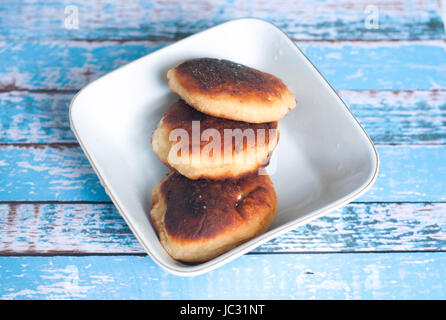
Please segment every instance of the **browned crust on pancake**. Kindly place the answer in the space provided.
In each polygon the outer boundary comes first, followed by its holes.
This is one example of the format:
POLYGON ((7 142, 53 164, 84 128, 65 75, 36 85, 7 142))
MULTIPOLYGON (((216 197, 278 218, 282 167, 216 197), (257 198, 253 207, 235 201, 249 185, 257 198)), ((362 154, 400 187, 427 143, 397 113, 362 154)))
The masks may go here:
POLYGON ((277 201, 273 185, 268 176, 253 174, 240 179, 219 181, 202 179, 196 180, 190 180, 177 173, 171 173, 160 186, 160 194, 164 198, 167 208, 164 220, 164 225, 167 233, 178 241, 187 242, 211 239, 242 226, 253 223, 262 225, 263 221, 259 223, 258 219, 271 220, 271 213, 276 211, 277 201))
MULTIPOLYGON (((180 99, 171 106, 169 108, 164 114, 162 118, 162 126, 170 130, 173 130, 179 128, 184 129, 189 135, 189 142, 190 152, 193 152, 192 145, 192 125, 193 121, 200 121, 200 134, 207 129, 214 129, 218 131, 221 137, 222 153, 224 150, 224 129, 240 129, 243 133, 246 130, 253 130, 255 137, 255 143, 252 147, 256 145, 260 142, 263 145, 267 145, 271 139, 278 140, 279 131, 278 130, 278 122, 256 123, 250 123, 241 121, 237 121, 211 116, 196 110, 188 105, 185 101, 180 99), (258 130, 264 130, 264 139, 257 140, 258 130), (273 136, 269 136, 272 132, 273 136)), ((232 147, 234 152, 239 152, 247 149, 247 138, 243 138, 243 150, 240 145, 237 147, 235 138, 234 137, 228 147, 232 147)), ((202 141, 200 138, 200 149, 207 145, 211 141, 202 141)))
POLYGON ((242 102, 250 100, 255 100, 268 105, 273 98, 280 99, 283 93, 288 90, 284 83, 278 78, 270 74, 228 60, 208 58, 199 58, 186 61, 182 63, 175 68, 177 80, 186 90, 189 94, 198 93, 204 94, 210 96, 227 95, 235 97, 242 102))

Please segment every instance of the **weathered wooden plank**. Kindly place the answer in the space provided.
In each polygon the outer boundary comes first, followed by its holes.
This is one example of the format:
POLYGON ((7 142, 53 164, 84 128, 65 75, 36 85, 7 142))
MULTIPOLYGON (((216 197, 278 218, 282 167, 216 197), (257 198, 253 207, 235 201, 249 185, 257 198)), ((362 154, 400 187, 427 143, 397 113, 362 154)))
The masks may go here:
POLYGON ((446 201, 446 187, 444 183, 446 180, 446 146, 378 146, 377 150, 379 154, 380 162, 380 166, 377 180, 370 190, 358 199, 358 201, 392 201, 399 202, 422 201, 446 201))
POLYGON ((446 250, 446 244, 446 203, 352 203, 341 209, 336 210, 310 223, 296 229, 270 241, 257 249, 257 252, 273 252, 277 250, 281 252, 328 252, 351 251, 381 251, 446 250))
POLYGON ((94 42, 40 41, 32 42, 0 42, 0 90, 27 89, 39 89, 52 90, 59 89, 68 90, 79 89, 88 83, 102 75, 161 47, 166 44, 155 42, 129 42, 123 43, 106 41, 98 43, 94 42))
POLYGON ((47 93, 19 92, 6 92, 0 93, 0 144, 11 143, 62 143, 66 142, 70 143, 77 142, 71 130, 68 115, 69 105, 74 93, 47 93))
POLYGON ((211 272, 193 278, 170 275, 157 266, 149 257, 127 256, 90 256, 74 257, 66 256, 44 257, 0 257, 0 299, 255 299, 446 299, 446 280, 443 273, 446 268, 446 255, 441 253, 356 253, 354 254, 291 254, 273 255, 269 254, 245 255, 211 272))
POLYGON ((111 203, 105 204, 44 204, 34 203, 32 204, 0 204, 0 254, 28 254, 51 253, 55 254, 66 253, 144 253, 143 249, 115 208, 111 203))
MULTIPOLYGON (((373 251, 446 251, 446 203, 355 203, 331 212, 324 216, 268 242, 251 252, 258 253, 301 252, 342 252, 373 251)), ((51 254, 72 253, 95 254, 144 254, 144 250, 112 204, 34 204, 0 204, 0 255, 17 254, 51 254)))
POLYGON ((435 41, 427 42, 408 42, 397 42, 335 42, 327 45, 320 43, 313 42, 298 44, 302 50, 336 90, 420 90, 443 89, 446 84, 446 46, 444 42, 440 43, 435 41), (423 74, 423 79, 419 78, 423 74))
POLYGON ((2 18, 2 29, 0 39, 177 39, 206 29, 222 22, 241 17, 254 17, 264 19, 277 25, 294 39, 324 39, 337 40, 341 39, 358 40, 417 39, 444 39, 443 23, 437 1, 432 0, 416 1, 354 1, 350 0, 306 1, 278 0, 273 2, 256 0, 247 2, 219 0, 191 0, 171 2, 161 1, 118 1, 58 0, 42 2, 29 0, 20 2, 9 0, 0 3, 0 14, 2 18), (76 16, 78 23, 73 20, 76 16))
MULTIPOLYGON (((63 146, 27 145, 23 146, 3 145, 0 149, 0 201, 109 201, 109 197, 105 193, 97 177, 80 148, 75 146, 63 146)), ((365 202, 446 201, 446 189, 445 185, 446 177, 446 146, 377 146, 380 159, 380 168, 377 180, 371 189, 358 200, 365 202)))
POLYGON ((78 146, 66 146, 52 147, 35 145, 33 146, 1 146, 0 151, 0 200, 18 200, 37 201, 41 200, 80 201, 110 201, 84 154, 78 146))
MULTIPOLYGON (((424 41, 407 42, 403 41, 367 42, 302 42, 298 45, 332 85, 337 90, 426 90, 446 88, 446 46, 444 41, 424 41)), ((140 57, 166 45, 168 42, 133 41, 127 42, 102 41, 98 42, 78 41, 38 41, 14 42, 2 41, 0 45, 0 90, 76 90, 102 75, 140 57)))
MULTIPOLYGON (((376 144, 446 144, 446 91, 435 91, 339 91, 340 95, 363 126, 376 144)), ((71 130, 67 114, 69 105, 74 93, 55 92, 47 93, 14 91, 0 93, 0 144, 17 143, 67 143, 77 142, 71 130)))
POLYGON ((342 91, 338 92, 343 100, 360 122, 375 144, 391 144, 395 145, 408 144, 412 145, 421 144, 446 144, 446 91, 435 91, 342 91))

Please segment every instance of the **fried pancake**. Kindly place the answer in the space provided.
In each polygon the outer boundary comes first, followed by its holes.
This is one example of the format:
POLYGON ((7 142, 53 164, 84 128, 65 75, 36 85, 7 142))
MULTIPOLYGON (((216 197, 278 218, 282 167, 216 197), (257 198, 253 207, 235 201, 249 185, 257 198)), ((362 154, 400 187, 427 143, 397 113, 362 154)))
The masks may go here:
POLYGON ((261 123, 257 124, 218 118, 202 113, 189 106, 182 100, 178 100, 166 111, 151 138, 152 148, 164 164, 191 179, 205 178, 216 179, 236 178, 246 174, 254 172, 268 164, 269 158, 278 142, 279 134, 277 122, 261 123))
POLYGON ((200 58, 186 61, 169 70, 167 74, 169 87, 191 106, 204 113, 217 117, 253 123, 259 123, 279 121, 292 109, 296 107, 296 98, 281 80, 272 75, 228 60, 207 58, 200 58))
POLYGON ((172 258, 186 262, 201 262, 209 260, 265 232, 275 218, 277 210, 277 200, 273 184, 268 176, 255 174, 246 176, 240 179, 216 180, 190 180, 177 173, 172 172, 152 190, 152 207, 150 213, 153 225, 159 237, 161 244, 172 258))

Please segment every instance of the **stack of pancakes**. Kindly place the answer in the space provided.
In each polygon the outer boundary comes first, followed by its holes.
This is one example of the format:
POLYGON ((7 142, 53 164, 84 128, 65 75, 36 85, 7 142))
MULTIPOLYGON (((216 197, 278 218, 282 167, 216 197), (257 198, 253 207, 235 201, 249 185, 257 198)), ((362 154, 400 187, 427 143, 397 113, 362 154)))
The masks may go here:
POLYGON ((262 168, 266 166, 279 138, 278 123, 296 104, 296 99, 282 81, 274 76, 240 64, 220 59, 200 58, 186 61, 167 72, 168 86, 181 97, 165 112, 152 136, 152 148, 162 162, 172 170, 152 191, 151 219, 162 245, 172 258, 186 262, 201 262, 209 260, 266 231, 275 217, 277 210, 277 199, 271 180, 262 168))

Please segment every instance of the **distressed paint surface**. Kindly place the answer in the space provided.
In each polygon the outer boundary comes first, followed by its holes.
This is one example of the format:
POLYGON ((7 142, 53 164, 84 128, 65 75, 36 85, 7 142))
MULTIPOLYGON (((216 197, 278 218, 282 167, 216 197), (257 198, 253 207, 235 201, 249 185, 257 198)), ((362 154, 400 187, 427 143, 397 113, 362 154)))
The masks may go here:
POLYGON ((422 90, 443 89, 446 84, 446 46, 444 42, 440 43, 435 41, 427 42, 409 42, 400 41, 396 42, 334 42, 329 45, 313 42, 297 44, 336 90, 404 90, 413 89, 422 90))
POLYGON ((128 42, 124 44, 117 42, 90 42, 38 41, 14 42, 2 41, 0 45, 0 89, 6 90, 23 89, 66 90, 76 90, 102 75, 138 58, 164 46, 160 43, 146 42, 128 42))
POLYGON ((435 144, 444 145, 446 142, 446 91, 340 91, 339 94, 366 131, 375 144, 408 145, 416 145, 435 144))
POLYGON ((75 146, 59 146, 55 147, 41 146, 0 146, 0 201, 20 200, 33 201, 45 200, 68 201, 110 201, 97 176, 90 165, 87 159, 79 147, 75 146))
MULTIPOLYGON (((407 90, 412 89, 421 90, 442 89, 446 88, 446 46, 444 41, 341 42, 302 42, 297 44, 336 90, 407 90)), ((123 42, 105 41, 36 41, 16 42, 0 41, 0 90, 77 90, 100 76, 164 46, 170 42, 136 41, 123 42)))
POLYGON ((281 0, 272 2, 255 0, 250 2, 217 0, 193 0, 168 2, 164 1, 133 1, 75 0, 69 1, 61 0, 42 3, 30 0, 22 1, 7 0, 0 3, 3 30, 0 34, 0 39, 164 39, 179 39, 232 19, 244 17, 254 17, 264 19, 277 25, 294 39, 365 40, 410 39, 444 39, 443 23, 437 1, 432 0, 416 1, 356 1, 352 0, 304 1, 281 0), (79 24, 77 29, 71 24, 73 12, 69 5, 76 7, 79 24), (374 20, 376 28, 370 24, 370 20, 374 20), (378 20, 373 16, 375 12, 378 16, 378 20))
POLYGON ((269 252, 277 250, 285 252, 325 252, 360 251, 394 251, 433 250, 444 251, 446 247, 446 204, 442 203, 352 203, 340 209, 336 210, 318 219, 270 241, 258 249, 259 252, 269 252))
POLYGON ((378 201, 382 202, 391 201, 399 202, 422 201, 446 201, 446 187, 444 183, 446 180, 446 146, 377 146, 377 150, 380 158, 380 166, 378 176, 374 185, 364 195, 357 199, 357 201, 378 201))
MULTIPOLYGON (((85 156, 78 146, 44 146, 36 145, 26 146, 4 145, 0 147, 0 201, 109 201, 109 199, 85 156)), ((386 146, 376 146, 380 159, 380 168, 377 180, 370 190, 357 200, 367 202, 436 201, 446 201, 446 189, 445 185, 446 177, 446 146, 386 146)))
POLYGON ((118 212, 111 203, 101 204, 44 204, 34 203, 32 204, 0 204, 0 254, 30 254, 49 253, 53 254, 64 253, 144 253, 143 249, 118 212))
MULTIPOLYGON (((375 144, 446 144, 446 91, 339 91, 338 93, 365 129, 375 144)), ((49 93, 11 91, 0 93, 0 144, 17 143, 70 143, 77 142, 70 128, 69 120, 67 116, 69 105, 74 93, 65 93, 61 92, 49 93)))
MULTIPOLYGON (((264 253, 295 252, 329 252, 390 251, 446 251, 446 203, 352 203, 270 241, 251 251, 264 253)), ((0 204, 0 254, 50 254, 73 253, 104 254, 144 254, 144 250, 112 204, 48 204, 33 203, 29 204, 0 204)))
POLYGON ((11 143, 70 143, 77 142, 76 138, 71 130, 68 115, 70 102, 75 93, 36 93, 12 91, 0 93, 0 144, 11 143))
POLYGON ((245 255, 209 273, 195 277, 180 277, 168 274, 159 267, 148 257, 127 256, 39 257, 0 257, 0 299, 446 299, 446 280, 443 273, 446 268, 446 255, 435 253, 368 253, 340 254, 319 254, 245 255))
POLYGON ((70 299, 74 298, 107 299, 279 299, 445 299, 446 191, 445 90, 446 84, 445 1, 334 1, 227 1, 223 0, 147 1, 74 0, 70 1, 4 0, 0 5, 0 255, 14 255, 0 257, 0 299, 70 299), (265 19, 283 29, 298 45, 339 93, 378 146, 381 163, 378 179, 374 186, 357 201, 270 241, 248 254, 208 274, 194 278, 170 276, 144 255, 141 247, 111 203, 70 131, 67 116, 69 102, 76 91, 99 76, 175 41, 228 20, 247 16, 265 19), (69 30, 64 25, 67 4, 79 8, 79 29, 69 30), (366 28, 366 6, 373 4, 379 11, 379 29, 366 28), (111 254, 107 256, 60 256, 66 254, 111 254), (57 256, 28 257, 31 253, 57 256))

